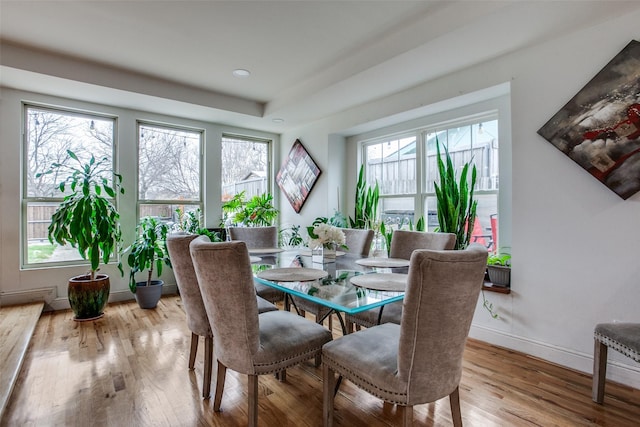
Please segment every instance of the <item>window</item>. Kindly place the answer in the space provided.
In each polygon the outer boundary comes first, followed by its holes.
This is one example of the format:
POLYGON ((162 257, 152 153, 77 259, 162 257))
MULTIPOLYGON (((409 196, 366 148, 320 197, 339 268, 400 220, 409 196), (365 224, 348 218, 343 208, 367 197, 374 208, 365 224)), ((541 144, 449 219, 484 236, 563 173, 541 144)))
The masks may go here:
MULTIPOLYGON (((79 112, 67 111, 25 104, 24 110, 25 118, 24 144, 23 203, 23 266, 33 266, 53 262, 63 264, 75 263, 82 258, 77 250, 71 247, 61 247, 48 241, 48 226, 53 213, 64 198, 57 185, 65 178, 56 173, 36 176, 50 169, 53 163, 65 163, 73 160, 68 157, 67 150, 72 150, 83 163, 88 161, 92 154, 97 160, 107 158, 107 169, 113 170, 114 134, 116 122, 114 118, 79 112)), ((114 176, 106 176, 110 181, 114 176)))
POLYGON ((397 136, 384 137, 364 144, 363 152, 367 181, 372 186, 376 181, 380 188, 380 216, 387 226, 396 229, 401 227, 406 229, 411 225, 415 225, 419 218, 423 217, 427 229, 432 231, 438 227, 437 211, 434 182, 440 181, 437 165, 436 140, 440 143, 442 152, 447 148, 459 175, 464 163, 470 162, 476 166, 477 174, 475 197, 478 202, 477 217, 473 232, 472 240, 482 243, 492 251, 496 249, 497 239, 498 185, 499 181, 498 160, 498 124, 497 113, 489 113, 468 119, 458 120, 443 126, 428 126, 397 136))
POLYGON ((180 213, 202 209, 201 168, 201 154, 203 142, 203 134, 202 130, 197 130, 144 123, 138 123, 138 191, 139 217, 154 216, 172 225, 178 224, 180 213))
POLYGON ((270 191, 270 141, 225 135, 222 139, 222 174, 221 178, 222 186, 222 203, 231 200, 234 196, 244 191, 245 200, 270 191))

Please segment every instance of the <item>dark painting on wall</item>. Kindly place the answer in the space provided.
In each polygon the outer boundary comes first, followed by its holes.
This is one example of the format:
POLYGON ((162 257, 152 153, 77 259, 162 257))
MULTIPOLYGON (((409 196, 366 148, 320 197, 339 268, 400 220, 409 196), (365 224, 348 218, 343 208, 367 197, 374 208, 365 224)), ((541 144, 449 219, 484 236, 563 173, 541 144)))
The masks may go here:
POLYGON ((632 41, 618 54, 537 132, 625 200, 640 190, 640 42, 632 41))
POLYGON ((298 138, 294 143, 288 155, 276 176, 276 181, 281 190, 289 201, 296 213, 299 213, 321 172, 319 168, 308 153, 298 138))

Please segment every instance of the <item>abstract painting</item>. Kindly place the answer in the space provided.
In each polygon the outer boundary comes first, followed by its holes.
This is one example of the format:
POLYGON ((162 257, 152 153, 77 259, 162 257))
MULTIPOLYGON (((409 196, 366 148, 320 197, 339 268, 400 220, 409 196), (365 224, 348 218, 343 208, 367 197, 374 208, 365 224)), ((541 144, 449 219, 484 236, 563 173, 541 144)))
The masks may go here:
POLYGON ((618 54, 560 110, 537 132, 622 198, 626 199, 640 190, 640 42, 632 41, 618 54))
POLYGON ((276 181, 281 190, 289 201, 296 213, 299 213, 321 172, 319 168, 308 153, 298 138, 294 143, 288 155, 276 176, 276 181))

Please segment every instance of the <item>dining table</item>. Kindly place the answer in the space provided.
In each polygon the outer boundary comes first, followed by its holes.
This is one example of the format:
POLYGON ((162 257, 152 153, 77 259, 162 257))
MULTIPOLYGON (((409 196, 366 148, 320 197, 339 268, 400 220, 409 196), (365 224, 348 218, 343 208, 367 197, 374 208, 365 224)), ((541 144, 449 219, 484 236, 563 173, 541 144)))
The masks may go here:
POLYGON ((344 314, 353 314, 380 307, 380 315, 385 304, 401 301, 404 297, 409 261, 389 258, 369 258, 347 253, 342 253, 329 262, 318 262, 307 248, 286 250, 278 249, 270 253, 264 249, 257 253, 249 251, 255 281, 282 291, 285 295, 285 310, 292 306, 299 313, 292 295, 318 304, 328 309, 326 315, 318 322, 321 323, 329 315, 336 314, 344 334, 348 334, 343 317, 344 314))

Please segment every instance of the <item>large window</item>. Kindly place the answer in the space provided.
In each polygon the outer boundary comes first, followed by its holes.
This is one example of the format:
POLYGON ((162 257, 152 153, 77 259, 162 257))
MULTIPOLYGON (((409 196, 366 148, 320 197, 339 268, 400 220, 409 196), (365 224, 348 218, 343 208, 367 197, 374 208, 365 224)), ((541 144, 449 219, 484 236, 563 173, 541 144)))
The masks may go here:
POLYGON ((48 242, 47 229, 53 213, 61 202, 65 194, 61 193, 58 187, 65 177, 59 175, 60 169, 55 173, 40 175, 50 169, 53 163, 63 164, 74 161, 67 155, 67 150, 73 151, 81 162, 88 162, 92 155, 98 160, 107 158, 105 179, 112 180, 113 165, 115 118, 29 105, 24 106, 25 119, 24 143, 23 204, 23 265, 36 265, 53 262, 62 263, 76 262, 82 258, 77 250, 69 246, 62 247, 48 242))
POLYGON ((483 244, 491 251, 497 249, 498 227, 497 217, 498 209, 498 125, 497 114, 491 113, 470 119, 455 121, 442 126, 425 127, 402 135, 380 138, 365 144, 363 153, 368 184, 377 182, 380 188, 380 207, 381 219, 387 226, 396 229, 401 227, 407 229, 410 225, 415 225, 419 218, 423 218, 429 231, 438 228, 437 211, 434 182, 440 181, 437 165, 436 140, 440 143, 442 155, 447 147, 459 177, 464 162, 470 162, 476 166, 477 178, 475 193, 478 202, 477 219, 473 227, 472 240, 483 244))
POLYGON ((245 199, 271 191, 269 185, 270 181, 270 141, 225 135, 222 139, 222 168, 221 172, 222 192, 222 201, 225 202, 232 199, 236 195, 244 192, 245 199))
POLYGON ((173 225, 178 223, 182 214, 202 208, 201 169, 201 156, 203 141, 203 134, 202 130, 196 130, 145 123, 138 123, 138 185, 139 217, 154 216, 173 225))

